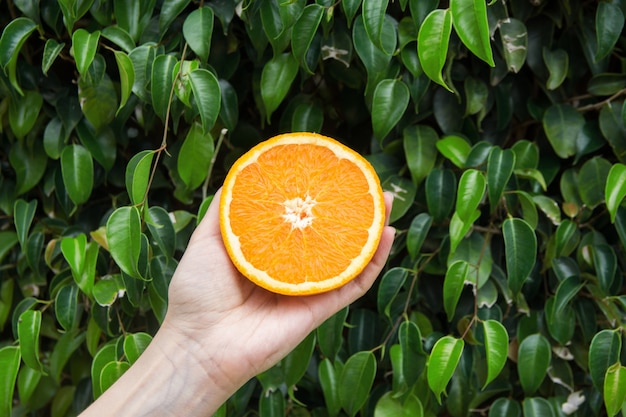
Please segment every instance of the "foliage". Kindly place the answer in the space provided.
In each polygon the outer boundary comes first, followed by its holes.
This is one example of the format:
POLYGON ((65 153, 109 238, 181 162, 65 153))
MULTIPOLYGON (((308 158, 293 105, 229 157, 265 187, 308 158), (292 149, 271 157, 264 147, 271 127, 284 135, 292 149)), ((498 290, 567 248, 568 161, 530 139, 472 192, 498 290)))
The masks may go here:
POLYGON ((73 416, 85 407, 131 365, 150 341, 166 311, 168 282, 189 236, 234 158, 259 141, 283 131, 321 131, 362 152, 375 166, 385 189, 396 194, 391 218, 398 234, 387 270, 365 297, 328 320, 277 366, 249 382, 223 406, 218 415, 367 416, 577 416, 625 415, 626 375, 624 266, 626 238, 626 122, 623 25, 626 5, 623 1, 431 0, 254 1, 126 0, 18 0, 1 3, 0 74, 0 415, 73 416))

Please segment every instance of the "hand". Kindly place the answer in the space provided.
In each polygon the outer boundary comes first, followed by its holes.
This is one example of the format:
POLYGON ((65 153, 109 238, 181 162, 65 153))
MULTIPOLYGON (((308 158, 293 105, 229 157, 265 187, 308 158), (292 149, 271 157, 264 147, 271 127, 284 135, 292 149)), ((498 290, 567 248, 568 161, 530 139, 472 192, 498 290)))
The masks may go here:
MULTIPOLYGON (((124 375, 80 416, 183 416, 210 415, 250 378, 267 369, 284 357, 321 323, 345 306, 365 294, 381 271, 388 257, 394 237, 394 229, 388 226, 384 228, 379 246, 373 258, 360 275, 342 287, 325 293, 311 296, 285 296, 272 293, 254 284, 238 272, 231 262, 223 245, 219 225, 219 204, 220 192, 218 191, 204 218, 194 232, 170 283, 168 311, 163 324, 146 350, 124 375)), ((390 194, 386 194, 385 199, 388 221, 392 198, 390 194)))
MULTIPOLYGON (((285 356, 313 330, 329 317, 364 294, 371 286, 386 262, 394 236, 393 228, 385 226, 379 247, 372 260, 358 277, 342 287, 325 293, 312 296, 286 296, 272 293, 256 285, 240 274, 232 264, 223 245, 219 225, 219 204, 220 192, 218 191, 203 220, 194 233, 170 285, 168 314, 164 324, 179 331, 189 340, 194 340, 200 345, 208 345, 210 339, 221 341, 221 351, 213 352, 212 361, 218 362, 226 377, 231 376, 239 378, 241 383, 270 367, 285 356)), ((392 201, 392 195, 385 193, 385 201, 388 219, 392 201)))

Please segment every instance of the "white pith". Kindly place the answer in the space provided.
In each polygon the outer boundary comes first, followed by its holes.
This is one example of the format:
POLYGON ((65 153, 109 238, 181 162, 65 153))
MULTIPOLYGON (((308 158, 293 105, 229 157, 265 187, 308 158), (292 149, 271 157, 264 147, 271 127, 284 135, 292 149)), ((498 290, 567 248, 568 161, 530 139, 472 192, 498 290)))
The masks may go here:
POLYGON ((292 229, 304 229, 313 223, 314 216, 312 210, 317 202, 307 194, 304 199, 298 197, 286 200, 283 204, 285 212, 282 216, 286 223, 290 223, 292 229))

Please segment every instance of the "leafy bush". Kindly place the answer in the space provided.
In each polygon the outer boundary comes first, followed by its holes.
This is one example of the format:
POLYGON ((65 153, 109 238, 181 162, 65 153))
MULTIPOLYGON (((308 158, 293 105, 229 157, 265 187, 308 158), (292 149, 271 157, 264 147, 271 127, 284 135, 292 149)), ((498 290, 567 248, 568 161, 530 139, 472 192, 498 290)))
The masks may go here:
POLYGON ((398 233, 388 268, 369 294, 322 325, 281 363, 248 383, 221 408, 218 415, 405 416, 592 416, 626 414, 624 247, 626 240, 626 141, 624 1, 452 0, 235 1, 145 0, 20 0, 0 3, 1 126, 0 157, 0 415, 76 415, 128 368, 147 345, 167 310, 167 285, 190 234, 234 158, 259 141, 283 131, 318 131, 341 140, 366 155, 376 168, 385 189, 396 194, 391 219, 398 233))

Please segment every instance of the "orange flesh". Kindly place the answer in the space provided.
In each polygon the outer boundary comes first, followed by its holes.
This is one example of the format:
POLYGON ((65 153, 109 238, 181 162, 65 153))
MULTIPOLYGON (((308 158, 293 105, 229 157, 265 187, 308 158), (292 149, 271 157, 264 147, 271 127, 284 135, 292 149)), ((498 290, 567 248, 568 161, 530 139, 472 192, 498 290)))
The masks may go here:
POLYGON ((368 230, 373 222, 375 208, 367 181, 359 167, 345 159, 340 159, 330 150, 321 146, 306 145, 309 152, 296 151, 297 144, 276 146, 266 151, 255 161, 240 171, 233 186, 229 217, 233 233, 238 236, 242 253, 251 264, 279 281, 296 284, 304 282, 321 281, 338 276, 360 254, 369 236, 368 230), (299 200, 300 206, 306 199, 311 200, 310 214, 305 211, 292 213, 292 219, 305 221, 301 227, 294 227, 292 222, 285 219, 286 211, 285 202, 299 200), (308 175, 296 175, 295 172, 306 172, 308 175))

